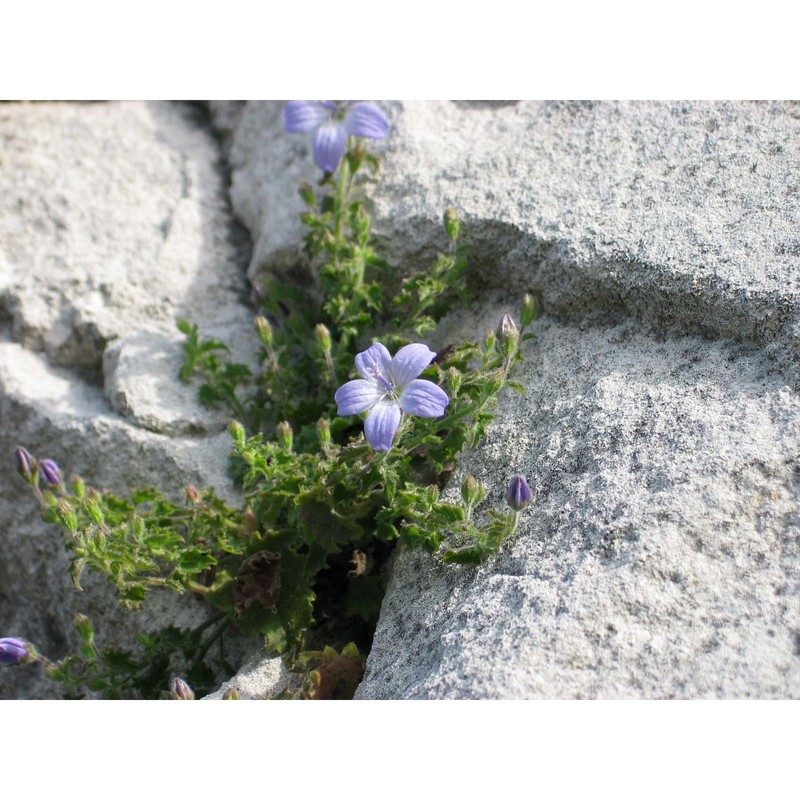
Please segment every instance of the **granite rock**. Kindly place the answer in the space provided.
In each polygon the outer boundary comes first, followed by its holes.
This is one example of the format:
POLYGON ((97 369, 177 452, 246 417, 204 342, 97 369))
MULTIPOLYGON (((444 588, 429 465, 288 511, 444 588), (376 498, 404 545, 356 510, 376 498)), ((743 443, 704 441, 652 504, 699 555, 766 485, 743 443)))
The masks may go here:
MULTIPOLYGON (((252 362, 255 356, 245 269, 250 252, 246 234, 236 222, 228 203, 226 170, 215 135, 203 111, 185 103, 7 104, 0 107, 0 448, 0 514, 3 545, 0 561, 0 630, 30 640, 49 657, 60 658, 76 649, 71 621, 78 610, 93 617, 100 644, 129 645, 134 633, 162 626, 165 619, 190 627, 205 619, 205 607, 190 598, 154 595, 139 615, 121 611, 104 580, 86 576, 83 594, 74 591, 66 571, 67 559, 57 529, 40 521, 36 503, 14 470, 13 449, 22 444, 37 457, 53 457, 66 473, 79 473, 89 484, 123 493, 138 485, 154 485, 179 499, 186 484, 212 485, 224 496, 236 501, 239 496, 227 473, 229 442, 224 417, 197 404, 196 387, 182 385, 177 379, 181 338, 174 325, 180 316, 199 322, 202 334, 223 338, 235 347, 238 358, 252 362)), ((0 674, 0 697, 47 697, 61 694, 36 667, 4 670, 0 674)))

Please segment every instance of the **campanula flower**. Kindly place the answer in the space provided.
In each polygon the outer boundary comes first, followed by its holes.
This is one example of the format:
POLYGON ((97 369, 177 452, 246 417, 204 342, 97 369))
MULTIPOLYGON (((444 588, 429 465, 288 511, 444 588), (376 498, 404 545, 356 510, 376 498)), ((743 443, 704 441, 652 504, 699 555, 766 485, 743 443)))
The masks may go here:
POLYGON ((17 665, 35 660, 36 657, 30 646, 25 642, 16 638, 0 638, 0 664, 5 665, 17 665))
POLYGON ((506 495, 506 500, 509 506, 516 512, 518 512, 525 508, 532 500, 532 493, 527 483, 526 478, 522 475, 516 475, 510 480, 506 495))
POLYGON ((59 485, 61 482, 61 471, 56 462, 50 459, 44 459, 39 462, 39 469, 41 476, 45 483, 52 485, 59 485))
POLYGON ((347 382, 337 390, 334 398, 338 405, 338 413, 343 416, 358 414, 368 411, 363 430, 372 449, 383 451, 390 449, 401 420, 402 412, 421 417, 434 418, 442 416, 449 402, 447 394, 434 382, 416 378, 431 362, 436 354, 423 344, 409 344, 400 349, 393 359, 384 345, 377 343, 355 357, 356 369, 363 378, 347 382))
POLYGON ((388 132, 389 122, 384 113, 374 104, 367 102, 352 102, 338 103, 330 101, 307 101, 289 101, 283 108, 283 119, 286 132, 297 133, 315 131, 313 143, 313 155, 315 163, 322 171, 334 173, 347 148, 348 135, 364 138, 384 138, 388 132))

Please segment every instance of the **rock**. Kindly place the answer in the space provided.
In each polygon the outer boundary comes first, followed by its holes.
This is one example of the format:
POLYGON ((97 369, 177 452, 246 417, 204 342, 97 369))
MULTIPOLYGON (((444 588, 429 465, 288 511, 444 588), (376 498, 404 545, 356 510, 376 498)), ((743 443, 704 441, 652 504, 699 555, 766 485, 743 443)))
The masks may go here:
MULTIPOLYGON (((633 320, 583 329, 546 318, 535 325, 537 339, 526 346, 526 361, 518 375, 528 394, 505 396, 488 439, 465 459, 449 490, 453 496, 463 474, 472 473, 490 488, 485 508, 501 505, 509 478, 517 472, 526 473, 534 495, 533 505, 522 513, 519 531, 495 559, 478 568, 442 566, 423 553, 403 550, 396 559, 359 698, 628 698, 799 697, 800 543, 797 454, 800 450, 800 398, 762 353, 730 342, 664 335, 633 320)), ((492 301, 488 310, 463 314, 453 327, 475 331, 489 326, 513 306, 492 301)))
MULTIPOLYGON (((391 104, 392 132, 376 149, 384 156, 381 182, 365 187, 383 250, 400 271, 426 265, 444 245, 439 219, 449 205, 462 213, 478 301, 471 312, 454 316, 437 336, 440 345, 496 324, 512 300, 494 297, 493 288, 539 293, 545 311, 521 375, 526 398, 505 397, 487 443, 464 459, 463 468, 486 481, 498 503, 514 472, 526 472, 536 495, 516 537, 496 559, 478 568, 445 568, 420 552, 399 551, 363 683, 360 698, 552 697, 799 697, 798 512, 796 461, 800 418, 796 395, 800 275, 798 156, 800 109, 797 103, 518 103, 499 105, 444 103, 391 104)), ((249 272, 280 271, 297 256, 299 199, 290 209, 291 187, 315 177, 307 136, 282 137, 278 106, 248 103, 232 136, 233 205, 257 242, 249 272)))
POLYGON ((208 700, 223 700, 225 692, 230 688, 237 692, 241 700, 263 700, 276 699, 281 692, 287 689, 299 689, 298 676, 289 672, 286 667, 282 658, 278 657, 268 657, 259 652, 251 657, 229 681, 225 681, 218 690, 201 699, 208 700))
MULTIPOLYGON (((205 607, 190 598, 152 594, 140 615, 121 611, 105 581, 87 575, 84 593, 75 593, 66 571, 68 561, 56 527, 40 522, 36 503, 14 471, 13 449, 22 444, 38 457, 53 457, 66 473, 80 473, 89 484, 125 494, 136 486, 154 485, 179 500, 187 483, 211 486, 237 504, 240 497, 227 474, 229 444, 224 415, 201 407, 195 399, 197 387, 178 382, 181 337, 174 327, 178 316, 200 323, 201 334, 230 342, 240 360, 255 361, 252 311, 246 302, 247 236, 234 220, 227 198, 227 176, 218 145, 202 111, 186 104, 158 103, 5 104, 0 109, 0 320, 4 340, 0 345, 0 514, 4 521, 0 562, 0 630, 32 641, 44 654, 57 659, 77 650, 71 621, 78 610, 93 618, 99 643, 130 646, 135 633, 163 626, 165 619, 189 628, 206 619, 205 607)), ((60 688, 45 679, 37 666, 0 671, 0 697, 60 697, 60 688)))

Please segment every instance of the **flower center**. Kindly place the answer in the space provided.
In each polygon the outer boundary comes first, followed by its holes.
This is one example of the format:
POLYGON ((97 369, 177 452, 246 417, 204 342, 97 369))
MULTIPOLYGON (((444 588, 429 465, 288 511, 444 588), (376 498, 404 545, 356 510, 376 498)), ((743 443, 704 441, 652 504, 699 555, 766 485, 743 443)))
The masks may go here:
POLYGON ((395 393, 395 388, 381 373, 379 369, 376 366, 372 371, 375 378, 378 383, 385 389, 387 393, 391 393, 394 397, 395 393))

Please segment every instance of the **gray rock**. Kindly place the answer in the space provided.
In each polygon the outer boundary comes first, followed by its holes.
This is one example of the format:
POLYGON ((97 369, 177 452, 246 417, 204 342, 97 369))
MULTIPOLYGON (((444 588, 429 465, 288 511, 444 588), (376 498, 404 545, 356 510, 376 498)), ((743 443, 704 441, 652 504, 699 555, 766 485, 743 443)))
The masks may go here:
MULTIPOLYGON (((799 106, 795 103, 423 103, 386 104, 393 124, 389 139, 374 148, 385 156, 380 184, 364 186, 383 252, 401 272, 425 266, 444 245, 439 219, 449 205, 463 215, 477 300, 472 312, 453 315, 431 343, 438 347, 495 324, 518 303, 492 294, 497 286, 517 296, 534 290, 546 309, 520 377, 528 391, 526 398, 504 397, 488 442, 465 458, 462 469, 488 482, 494 502, 501 502, 506 483, 516 471, 527 473, 536 494, 515 538, 496 559, 479 568, 442 566, 422 553, 399 551, 358 698, 549 697, 800 697, 797 457, 798 452, 797 347, 800 280, 799 106)), ((284 274, 301 265, 298 182, 319 176, 310 159, 310 136, 283 135, 278 104, 248 104, 233 116, 221 108, 231 142, 232 203, 256 243, 248 275, 257 285, 263 272, 284 274)))
MULTIPOLYGON (((71 621, 78 610, 94 618, 99 643, 129 646, 135 633, 160 627, 168 620, 189 628, 206 619, 205 607, 191 598, 153 595, 139 615, 120 611, 106 582, 87 576, 83 593, 74 592, 65 569, 68 561, 56 527, 41 523, 35 501, 14 471, 13 449, 22 444, 37 456, 54 458, 66 473, 79 473, 92 485, 126 494, 134 486, 155 485, 179 500, 186 484, 211 485, 234 503, 240 499, 227 473, 229 442, 223 414, 206 410, 195 401, 196 387, 178 383, 180 337, 174 321, 181 316, 200 323, 202 333, 231 342, 240 360, 253 362, 252 310, 246 305, 247 236, 234 220, 227 198, 227 176, 218 145, 202 112, 187 105, 164 103, 109 103, 105 104, 7 104, 0 107, 0 322, 4 340, 0 345, 0 511, 3 545, 0 560, 0 632, 31 640, 44 653, 56 659, 76 650, 71 621)), ((58 696, 61 690, 44 679, 38 667, 1 670, 0 697, 58 696)))
MULTIPOLYGON (((535 498, 522 515, 519 531, 495 559, 478 568, 441 566, 422 553, 402 551, 395 564, 359 698, 617 698, 800 697, 800 560, 797 453, 800 448, 800 399, 762 354, 732 343, 663 335, 632 321, 584 329, 544 319, 534 327, 538 338, 529 344, 519 377, 529 392, 504 398, 489 437, 461 466, 491 487, 486 507, 500 505, 510 476, 526 473, 535 498)), ((493 303, 489 311, 461 316, 462 331, 486 328, 511 306, 493 303)))

